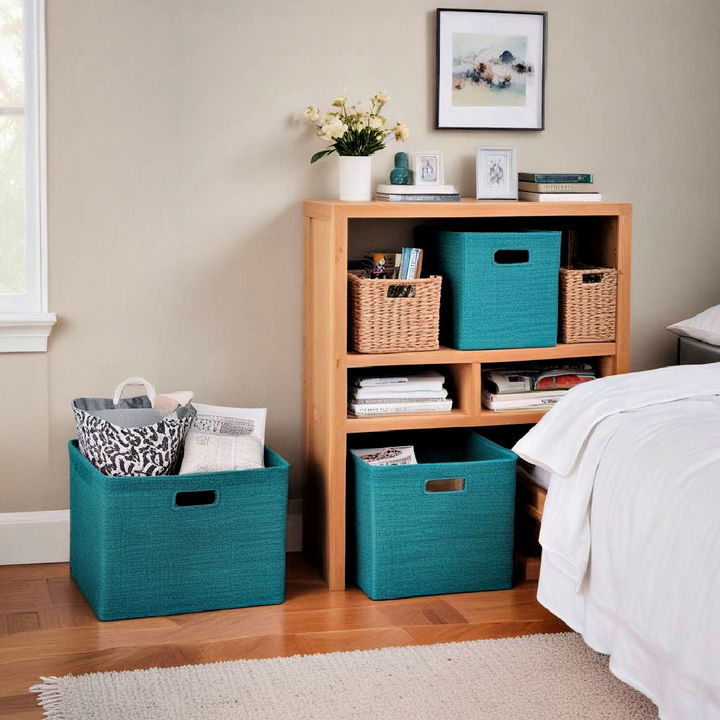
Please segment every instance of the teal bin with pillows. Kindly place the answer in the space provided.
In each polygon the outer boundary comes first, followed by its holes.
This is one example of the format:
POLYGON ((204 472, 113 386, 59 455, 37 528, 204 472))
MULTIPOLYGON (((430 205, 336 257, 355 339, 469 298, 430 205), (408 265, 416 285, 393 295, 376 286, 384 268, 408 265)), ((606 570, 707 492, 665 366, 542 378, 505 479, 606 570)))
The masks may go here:
POLYGON ((483 232, 438 231, 433 232, 427 245, 429 268, 443 277, 441 341, 450 347, 465 350, 555 346, 557 342, 558 322, 558 287, 561 239, 561 231, 483 232))
POLYGON ((264 468, 222 472, 148 477, 110 477, 101 473, 78 449, 77 440, 69 443, 71 528, 70 573, 100 621, 195 612, 217 609, 282 603, 285 591, 285 550, 289 464, 278 454, 265 447, 264 468))
POLYGON ((350 475, 354 484, 355 535, 357 583, 371 599, 376 600, 426 595, 505 589, 512 587, 514 510, 516 475, 516 455, 473 431, 432 431, 427 433, 379 435, 357 447, 374 447, 413 444, 418 461, 417 465, 376 466, 349 453, 350 475))

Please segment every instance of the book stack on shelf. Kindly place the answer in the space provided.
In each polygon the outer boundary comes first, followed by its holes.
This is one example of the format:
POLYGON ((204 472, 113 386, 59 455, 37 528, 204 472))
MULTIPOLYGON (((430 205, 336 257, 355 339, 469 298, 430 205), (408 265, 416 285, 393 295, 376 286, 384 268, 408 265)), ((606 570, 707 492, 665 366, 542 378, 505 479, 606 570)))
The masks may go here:
POLYGON ((494 411, 540 410, 550 408, 574 386, 596 379, 596 374, 591 364, 583 363, 552 365, 538 363, 524 366, 499 366, 483 371, 482 403, 485 408, 494 411))
POLYGON ((454 185, 403 185, 379 184, 376 189, 376 200, 392 202, 456 202, 460 200, 460 196, 454 185))
POLYGON ((593 175, 589 173, 528 173, 520 172, 518 176, 519 200, 535 202, 583 202, 602 201, 602 194, 596 191, 593 182, 593 175))
POLYGON ((351 414, 357 416, 367 416, 448 412, 452 409, 452 402, 444 385, 445 379, 443 375, 434 370, 424 370, 401 373, 390 371, 385 372, 375 370, 355 377, 349 390, 348 409, 351 414))

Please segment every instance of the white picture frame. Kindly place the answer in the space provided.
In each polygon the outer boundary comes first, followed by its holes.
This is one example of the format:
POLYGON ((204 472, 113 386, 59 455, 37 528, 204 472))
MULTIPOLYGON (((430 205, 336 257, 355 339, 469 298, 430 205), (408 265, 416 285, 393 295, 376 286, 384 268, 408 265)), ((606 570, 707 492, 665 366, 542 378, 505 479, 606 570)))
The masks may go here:
POLYGON ((516 152, 515 148, 479 146, 476 149, 476 198, 492 200, 518 200, 518 182, 516 152))
POLYGON ((413 172, 413 184, 425 186, 439 186, 444 184, 443 153, 435 151, 414 152, 411 157, 411 168, 413 172))

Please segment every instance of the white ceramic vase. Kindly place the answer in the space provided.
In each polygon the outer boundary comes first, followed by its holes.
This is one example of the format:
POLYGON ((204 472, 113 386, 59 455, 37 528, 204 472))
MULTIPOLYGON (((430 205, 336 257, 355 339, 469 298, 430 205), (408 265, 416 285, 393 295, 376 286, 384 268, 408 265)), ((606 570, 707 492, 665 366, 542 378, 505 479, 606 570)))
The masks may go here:
POLYGON ((372 197, 372 156, 338 156, 338 179, 339 201, 370 201, 372 197))

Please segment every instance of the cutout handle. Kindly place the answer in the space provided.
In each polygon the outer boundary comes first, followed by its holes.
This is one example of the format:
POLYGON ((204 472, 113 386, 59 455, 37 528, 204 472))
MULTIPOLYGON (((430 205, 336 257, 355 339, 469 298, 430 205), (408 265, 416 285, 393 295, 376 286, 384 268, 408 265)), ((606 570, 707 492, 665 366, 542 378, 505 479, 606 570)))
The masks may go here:
POLYGON ((389 285, 387 291, 387 298, 411 298, 416 296, 416 285, 404 285, 396 284, 394 285, 389 285))
POLYGON ((494 252, 494 262, 497 264, 523 264, 529 262, 529 251, 526 249, 501 249, 494 252))
POLYGON ((175 505, 178 507, 189 507, 196 506, 211 505, 215 503, 217 498, 217 492, 213 490, 202 490, 200 491, 185 491, 177 492, 175 496, 175 505))
POLYGON ((442 479, 427 480, 425 484, 425 491, 429 493, 459 492, 465 490, 466 480, 463 478, 444 478, 442 479))
POLYGON ((600 283, 603 277, 602 273, 586 273, 582 275, 582 283, 587 284, 593 284, 600 283))

